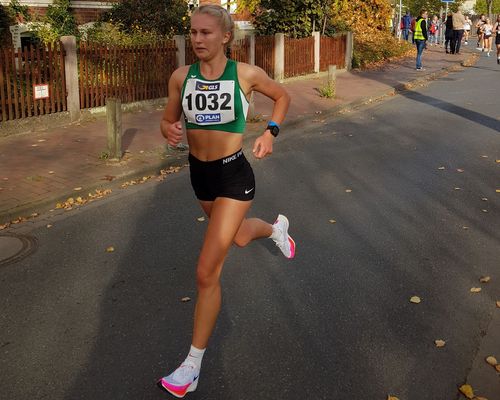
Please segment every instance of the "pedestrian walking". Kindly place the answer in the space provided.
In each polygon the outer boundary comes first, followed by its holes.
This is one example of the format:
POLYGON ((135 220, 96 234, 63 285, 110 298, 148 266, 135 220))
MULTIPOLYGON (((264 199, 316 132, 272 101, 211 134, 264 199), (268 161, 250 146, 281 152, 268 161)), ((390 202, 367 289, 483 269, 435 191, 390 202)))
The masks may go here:
POLYGON ((273 225, 260 219, 246 217, 252 203, 256 189, 253 171, 242 150, 243 136, 249 103, 247 99, 253 90, 259 92, 274 101, 271 118, 263 134, 256 139, 253 146, 253 156, 260 160, 273 153, 273 140, 277 136, 288 109, 290 97, 282 86, 270 78, 261 68, 227 59, 225 53, 234 37, 234 23, 226 10, 218 5, 203 5, 192 12, 190 34, 193 49, 199 61, 189 66, 180 67, 172 75, 169 82, 169 99, 161 124, 161 131, 171 146, 176 146, 182 138, 181 114, 184 113, 189 147, 189 163, 191 184, 202 209, 208 217, 209 221, 197 265, 197 300, 194 313, 194 323, 191 346, 186 358, 175 371, 159 380, 158 385, 177 397, 184 397, 186 393, 194 391, 198 384, 202 359, 221 307, 221 290, 220 281, 224 260, 232 243, 242 247, 259 238, 271 238, 287 259, 295 256, 295 243, 288 233, 289 222, 285 216, 279 214, 273 225))
POLYGON ((495 41, 496 47, 497 64, 500 64, 500 15, 498 15, 494 26, 494 30, 496 37, 495 41))
POLYGON ((470 34, 472 23, 472 22, 469 16, 467 15, 465 16, 464 35, 464 44, 468 46, 468 42, 470 34))
POLYGON ((402 33, 404 40, 408 41, 409 39, 409 33, 411 29, 412 18, 409 11, 407 10, 405 14, 401 19, 401 27, 402 33))
POLYGON ((424 50, 426 42, 428 38, 427 31, 427 21, 426 23, 427 15, 427 11, 421 9, 420 16, 416 18, 414 32, 414 39, 417 50, 416 65, 416 70, 420 71, 423 70, 422 61, 422 54, 424 50))
POLYGON ((484 51, 483 46, 483 36, 482 26, 484 25, 486 18, 485 14, 481 14, 480 17, 476 23, 475 28, 476 26, 476 32, 478 37, 476 49, 482 51, 484 51))
POLYGON ((460 49, 463 36, 465 23, 466 23, 465 19, 459 7, 458 11, 452 14, 453 30, 453 38, 452 47, 453 45, 452 52, 454 54, 460 54, 460 49))
POLYGON ((453 28, 452 15, 450 12, 447 16, 445 23, 445 52, 448 54, 453 51, 454 47, 453 40, 453 28))
POLYGON ((483 40, 483 51, 487 51, 487 56, 490 57, 491 47, 492 43, 493 25, 491 25, 491 20, 488 18, 486 18, 485 22, 482 26, 483 40))

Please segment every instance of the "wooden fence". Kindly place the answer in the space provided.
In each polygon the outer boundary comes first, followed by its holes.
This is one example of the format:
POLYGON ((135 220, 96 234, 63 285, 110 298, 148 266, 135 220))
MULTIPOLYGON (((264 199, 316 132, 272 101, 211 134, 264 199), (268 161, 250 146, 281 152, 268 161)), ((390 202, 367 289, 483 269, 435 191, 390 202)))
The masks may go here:
POLYGON ((284 77, 290 77, 314 73, 314 38, 311 37, 296 39, 285 37, 284 77))
POLYGON ((80 103, 81 109, 104 106, 107 97, 119 97, 124 103, 164 97, 168 96, 168 80, 175 69, 176 49, 174 41, 166 41, 155 45, 139 46, 109 47, 96 44, 81 42, 78 52, 79 66, 80 103))
POLYGON ((0 49, 0 122, 64 111, 67 109, 64 64, 64 53, 58 44, 53 47, 26 47, 22 50, 14 51, 14 49, 0 49), (34 99, 34 85, 47 84, 49 97, 44 99, 34 99))
POLYGON ((257 36, 255 39, 255 64, 263 69, 270 77, 274 77, 274 56, 275 36, 257 36))
MULTIPOLYGON (((174 39, 153 45, 122 47, 111 47, 81 42, 77 52, 80 105, 81 109, 104 106, 107 97, 119 97, 124 103, 164 97, 168 96, 168 81, 176 66, 176 47, 174 39)), ((59 44, 54 47, 32 47, 16 52, 11 49, 0 49, 0 122, 10 120, 53 113, 67 110, 64 61, 64 53, 59 44), (32 90, 34 84, 49 84, 49 98, 35 101, 32 90)), ((314 73, 314 38, 293 39, 285 37, 284 72, 285 77, 314 73)), ((335 37, 320 37, 320 70, 325 71, 331 63, 340 69, 345 67, 347 35, 343 34, 335 37)), ((275 55, 275 36, 255 36, 255 64, 263 69, 272 78, 274 77, 275 55)), ((230 57, 241 62, 250 63, 250 37, 237 40, 232 44, 230 57)), ((187 38, 185 64, 192 64, 197 59, 187 38)))
POLYGON ((321 36, 320 43, 320 71, 324 71, 328 70, 328 65, 336 65, 338 70, 339 69, 345 68, 345 61, 346 45, 347 35, 343 34, 333 37, 321 36))

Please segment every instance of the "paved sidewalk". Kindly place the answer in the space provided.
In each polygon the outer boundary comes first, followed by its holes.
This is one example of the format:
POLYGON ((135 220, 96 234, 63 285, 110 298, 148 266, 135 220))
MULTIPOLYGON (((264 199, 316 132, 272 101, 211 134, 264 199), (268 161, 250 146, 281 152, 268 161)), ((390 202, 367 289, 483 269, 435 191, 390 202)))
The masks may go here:
MULTIPOLYGON (((89 192, 95 193, 96 189, 119 188, 124 184, 133 184, 132 180, 146 178, 158 174, 160 170, 185 165, 187 157, 186 152, 168 151, 159 130, 159 124, 163 110, 159 109, 123 114, 123 148, 126 152, 122 162, 111 162, 105 159, 106 141, 106 117, 98 117, 95 121, 55 128, 48 131, 17 135, 0 138, 0 230, 9 226, 14 219, 21 217, 32 218, 30 214, 46 212, 71 197, 76 199, 80 196, 85 201, 89 192)), ((447 55, 441 47, 430 47, 423 56, 425 71, 416 71, 414 57, 402 59, 379 68, 365 71, 338 72, 335 99, 326 99, 319 96, 317 89, 326 85, 327 76, 323 74, 316 76, 289 80, 284 84, 292 97, 292 102, 283 131, 286 136, 286 126, 296 126, 340 112, 394 94, 399 90, 423 83, 458 67, 464 61, 469 62, 473 57, 470 51, 460 55, 447 55)), ((255 111, 262 117, 260 121, 250 123, 247 138, 252 138, 262 130, 271 110, 271 102, 262 96, 255 95, 255 111)))

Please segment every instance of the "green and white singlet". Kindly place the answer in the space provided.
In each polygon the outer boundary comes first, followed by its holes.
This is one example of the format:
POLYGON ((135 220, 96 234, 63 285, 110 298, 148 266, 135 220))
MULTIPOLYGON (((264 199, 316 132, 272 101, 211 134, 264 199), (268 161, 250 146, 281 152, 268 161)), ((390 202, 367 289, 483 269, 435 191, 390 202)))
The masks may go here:
POLYGON ((182 88, 182 106, 185 116, 187 129, 216 130, 235 133, 244 133, 249 103, 240 87, 237 72, 237 62, 228 59, 223 74, 216 80, 205 79, 201 74, 199 62, 193 63, 190 67, 182 88))

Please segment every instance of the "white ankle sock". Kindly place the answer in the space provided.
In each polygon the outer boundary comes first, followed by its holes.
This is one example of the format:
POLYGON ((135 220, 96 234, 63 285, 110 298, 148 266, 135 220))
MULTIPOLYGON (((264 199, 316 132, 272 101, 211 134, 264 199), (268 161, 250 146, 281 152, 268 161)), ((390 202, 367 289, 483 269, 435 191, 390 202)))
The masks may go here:
POLYGON ((191 345, 189 353, 185 361, 190 361, 194 363, 197 367, 199 369, 201 369, 201 364, 204 353, 206 349, 199 349, 191 345))
POLYGON ((272 233, 270 237, 268 237, 276 241, 277 240, 281 237, 281 232, 273 223, 272 228, 272 233))

